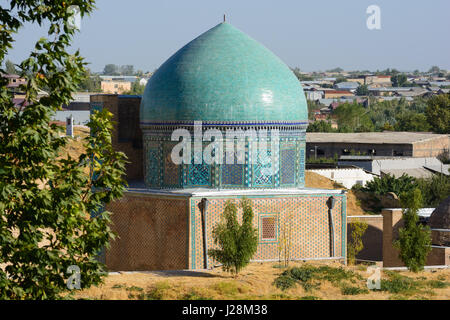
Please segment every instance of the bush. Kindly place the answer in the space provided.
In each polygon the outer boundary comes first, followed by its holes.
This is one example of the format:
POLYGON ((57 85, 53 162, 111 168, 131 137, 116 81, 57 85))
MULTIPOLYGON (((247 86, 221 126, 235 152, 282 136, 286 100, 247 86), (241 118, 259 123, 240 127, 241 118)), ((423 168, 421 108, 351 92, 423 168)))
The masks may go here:
POLYGON ((422 202, 422 196, 419 189, 415 189, 414 191, 407 193, 403 193, 400 198, 403 209, 403 213, 404 227, 400 228, 398 240, 394 241, 394 247, 400 250, 399 257, 404 263, 410 271, 417 272, 423 269, 428 254, 431 250, 431 233, 429 227, 419 224, 418 210, 421 206, 422 202))
POLYGON ((387 292, 392 293, 399 294, 397 293, 408 294, 413 294, 419 287, 418 283, 411 278, 394 273, 392 273, 390 279, 381 279, 381 286, 380 291, 389 291, 387 292))
POLYGON ((277 277, 274 281, 274 285, 278 288, 282 290, 285 290, 295 286, 296 284, 296 279, 292 278, 289 274, 284 274, 283 272, 283 274, 277 277))
POLYGON ((364 247, 362 240, 362 237, 368 228, 368 224, 363 222, 356 221, 350 224, 349 227, 350 231, 350 235, 347 247, 347 256, 349 264, 354 264, 356 260, 357 255, 364 247))
POLYGON ((309 265, 305 265, 286 270, 279 276, 275 279, 274 284, 277 287, 283 290, 293 287, 298 280, 305 291, 318 288, 320 284, 319 280, 325 280, 335 284, 339 284, 345 280, 353 280, 360 276, 351 271, 348 271, 342 268, 338 268, 327 266, 316 267, 309 265))
POLYGON ((380 178, 376 177, 371 181, 367 182, 365 187, 361 189, 367 192, 371 192, 377 195, 383 195, 392 192, 398 196, 403 193, 413 190, 416 182, 414 178, 404 174, 400 178, 396 178, 392 175, 388 174, 380 177, 380 178))
POLYGON ((242 225, 239 225, 237 218, 237 206, 232 202, 227 200, 223 215, 224 221, 215 226, 213 230, 213 234, 214 244, 218 245, 220 249, 211 249, 207 252, 211 257, 223 264, 224 271, 230 272, 236 276, 250 261, 257 249, 258 241, 257 231, 253 226, 253 213, 250 199, 243 198, 240 204, 243 210, 242 225))
POLYGON ((344 295, 354 295, 365 294, 369 293, 368 289, 362 289, 362 288, 345 285, 344 284, 341 288, 341 293, 344 295))

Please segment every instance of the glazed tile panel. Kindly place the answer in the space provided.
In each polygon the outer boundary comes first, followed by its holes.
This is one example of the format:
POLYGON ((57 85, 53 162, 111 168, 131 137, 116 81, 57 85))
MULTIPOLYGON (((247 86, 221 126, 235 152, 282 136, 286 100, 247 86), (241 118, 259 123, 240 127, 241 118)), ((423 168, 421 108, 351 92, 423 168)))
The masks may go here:
MULTIPOLYGON (((171 151, 177 143, 170 140, 170 135, 157 136, 149 134, 144 134, 144 171, 146 187, 153 189, 169 189, 199 187, 206 188, 213 188, 220 187, 225 189, 286 188, 295 187, 300 188, 304 186, 305 148, 305 132, 294 132, 286 131, 285 135, 280 138, 277 148, 266 150, 260 150, 260 140, 247 141, 243 152, 245 163, 241 164, 227 164, 214 164, 210 165, 203 162, 196 165, 193 156, 191 164, 175 165, 171 159, 171 151)), ((223 150, 224 163, 227 155, 223 150)), ((270 139, 266 142, 270 145, 270 139)), ((204 144, 204 148, 208 145, 204 144)))
MULTIPOLYGON (((252 200, 254 215, 253 226, 258 229, 259 245, 253 260, 258 261, 275 261, 279 259, 278 240, 264 240, 261 236, 261 222, 263 217, 275 217, 276 223, 276 238, 279 239, 281 226, 287 217, 291 215, 292 236, 291 259, 318 259, 330 257, 330 233, 329 228, 327 200, 331 195, 314 195, 248 197, 252 200)), ((201 218, 201 213, 198 207, 199 198, 191 198, 190 225, 190 265, 192 269, 204 268, 203 251, 203 244, 201 218)), ((333 212, 335 235, 335 257, 345 257, 345 224, 346 218, 345 195, 334 195, 337 200, 333 212)), ((218 198, 209 198, 209 204, 206 221, 207 239, 208 249, 213 247, 212 231, 215 225, 221 218, 226 201, 231 198, 222 197, 218 198)), ((208 267, 218 263, 208 257, 208 267)), ((242 210, 238 209, 239 220, 241 218, 242 210)), ((237 202, 236 198, 230 200, 237 202)))

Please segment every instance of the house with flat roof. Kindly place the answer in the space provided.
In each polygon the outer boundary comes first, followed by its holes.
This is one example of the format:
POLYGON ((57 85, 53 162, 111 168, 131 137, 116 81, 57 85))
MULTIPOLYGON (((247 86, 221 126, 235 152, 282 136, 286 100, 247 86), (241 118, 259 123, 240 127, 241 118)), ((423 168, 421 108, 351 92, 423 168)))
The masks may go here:
POLYGON ((411 132, 396 132, 387 131, 383 132, 342 133, 308 133, 306 143, 306 154, 307 158, 316 158, 321 157, 328 158, 332 158, 336 156, 351 155, 389 156, 398 157, 436 157, 444 154, 449 156, 449 136, 444 134, 423 133, 411 132))

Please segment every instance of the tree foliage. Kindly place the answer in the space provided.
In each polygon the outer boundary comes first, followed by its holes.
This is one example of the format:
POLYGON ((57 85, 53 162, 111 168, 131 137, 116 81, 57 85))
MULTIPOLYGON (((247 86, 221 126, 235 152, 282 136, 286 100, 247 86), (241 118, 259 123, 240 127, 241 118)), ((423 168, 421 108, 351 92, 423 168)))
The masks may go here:
POLYGON ((405 112, 407 113, 398 114, 395 119, 396 119, 396 123, 395 123, 394 127, 396 131, 405 131, 422 132, 426 132, 430 130, 430 125, 428 124, 426 116, 423 114, 411 112, 405 112))
POLYGON ((400 87, 405 86, 405 85, 407 82, 407 78, 405 74, 396 74, 392 76, 391 77, 391 82, 393 87, 400 87))
POLYGON ((377 195, 383 195, 392 192, 398 195, 403 193, 408 192, 414 189, 415 179, 405 174, 398 178, 395 178, 395 176, 388 174, 378 177, 374 177, 373 181, 368 181, 363 189, 364 191, 373 193, 377 195))
POLYGON ((360 85, 356 90, 355 94, 359 96, 368 96, 369 94, 369 90, 367 85, 360 85))
POLYGON ((347 102, 338 106, 334 112, 334 114, 336 117, 340 133, 341 132, 360 132, 373 131, 374 127, 372 122, 367 114, 369 112, 363 106, 357 103, 347 103, 347 102))
POLYGON ((314 121, 314 122, 309 124, 307 128, 307 132, 335 132, 338 130, 335 130, 332 126, 331 122, 327 121, 323 121, 321 120, 319 121, 314 121))
POLYGON ((18 72, 14 63, 10 60, 6 60, 5 65, 5 70, 7 74, 17 74, 18 72))
POLYGON ((92 74, 90 69, 85 68, 85 72, 82 80, 78 86, 78 90, 82 91, 91 92, 101 92, 101 77, 96 74, 92 74))
POLYGON ((91 136, 85 139, 86 153, 76 159, 61 156, 61 150, 69 140, 61 134, 62 128, 50 123, 51 116, 64 104, 68 104, 83 76, 85 63, 77 50, 73 55, 68 52, 74 32, 69 22, 72 13, 68 9, 73 3, 79 6, 82 17, 94 9, 94 1, 86 0, 60 2, 12 0, 9 8, 0 7, 0 61, 3 61, 14 40, 13 36, 26 23, 48 26, 48 37, 38 40, 28 58, 18 64, 19 74, 28 82, 20 87, 25 94, 28 105, 16 108, 12 100, 12 93, 6 89, 7 79, 0 76, 0 266, 0 299, 57 299, 66 288, 67 268, 72 265, 79 266, 81 273, 81 287, 85 288, 101 282, 104 266, 95 258, 113 235, 109 227, 109 213, 101 209, 103 205, 121 196, 124 190, 124 154, 113 151, 111 143, 111 114, 106 111, 94 113, 90 123, 91 136), (38 97, 38 91, 44 87, 48 89, 48 96, 38 97))
POLYGON ((143 94, 145 89, 145 85, 142 85, 138 82, 140 81, 135 81, 132 83, 131 90, 125 92, 122 94, 131 95, 141 95, 143 94))
POLYGON ((253 213, 251 201, 245 198, 240 201, 240 206, 243 212, 242 217, 242 224, 240 225, 238 221, 236 204, 227 200, 223 214, 223 221, 214 227, 213 232, 214 244, 218 245, 219 249, 210 249, 208 253, 214 259, 223 264, 223 269, 235 275, 241 271, 250 261, 257 249, 258 241, 257 231, 253 226, 253 213))
POLYGON ((423 179, 425 178, 416 179, 416 185, 422 191, 424 205, 428 207, 434 207, 438 205, 447 197, 450 195, 450 176, 442 174, 434 174, 431 178, 423 179))
POLYGON ((410 271, 417 272, 423 269, 426 263, 426 259, 431 249, 431 235, 429 227, 419 223, 418 211, 422 205, 422 195, 419 189, 417 188, 409 192, 403 193, 400 197, 403 210, 403 216, 404 226, 399 229, 399 235, 397 240, 393 243, 395 248, 399 249, 399 257, 410 271))
POLYGON ((362 251, 364 247, 362 238, 368 227, 367 223, 359 221, 356 221, 349 224, 350 235, 349 240, 347 246, 347 256, 349 264, 355 264, 357 254, 362 251))
POLYGON ((450 134, 450 94, 444 94, 442 95, 434 96, 429 99, 427 104, 426 113, 426 117, 434 132, 444 134, 450 134))

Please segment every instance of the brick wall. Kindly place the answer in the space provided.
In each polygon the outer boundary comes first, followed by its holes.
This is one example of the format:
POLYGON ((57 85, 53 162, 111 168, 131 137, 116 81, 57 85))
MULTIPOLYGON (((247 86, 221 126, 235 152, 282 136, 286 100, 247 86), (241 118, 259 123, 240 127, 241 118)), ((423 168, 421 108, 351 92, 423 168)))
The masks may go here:
POLYGON ((112 212, 112 230, 118 234, 118 238, 112 242, 110 247, 105 253, 105 263, 110 271, 169 270, 187 269, 188 265, 188 199, 180 197, 168 197, 126 193, 124 197, 106 206, 106 210, 112 212))
POLYGON ((448 135, 440 135, 440 136, 424 141, 413 143, 413 157, 434 157, 439 156, 446 153, 449 157, 449 147, 450 149, 449 143, 450 141, 448 135))
POLYGON ((349 243, 351 239, 350 235, 351 233, 352 223, 358 221, 367 223, 368 227, 362 238, 364 247, 362 251, 357 255, 356 259, 375 261, 383 261, 383 215, 367 215, 365 216, 347 216, 347 238, 349 243))
MULTIPOLYGON (((399 267, 404 265, 398 256, 398 250, 393 247, 392 242, 398 238, 398 232, 399 228, 403 227, 402 210, 400 209, 385 209, 382 211, 383 219, 383 267, 399 267)), ((426 265, 430 266, 437 265, 450 265, 450 247, 434 246, 433 244, 431 253, 428 255, 426 265)))
MULTIPOLYGON (((291 214, 292 237, 291 256, 292 260, 313 259, 327 259, 331 257, 330 250, 330 233, 327 202, 330 195, 326 194, 319 195, 277 196, 248 196, 251 201, 254 214, 253 224, 258 230, 259 243, 257 251, 252 261, 275 261, 279 259, 278 243, 283 223, 291 214), (275 218, 277 222, 277 239, 268 241, 261 239, 261 218, 266 216, 275 218)), ((189 264, 191 269, 204 268, 204 263, 201 212, 198 206, 201 198, 191 198, 190 227, 191 232, 190 243, 191 259, 189 264)), ((336 202, 333 213, 335 236, 335 257, 346 257, 346 234, 346 216, 345 209, 346 199, 345 195, 335 195, 336 202)), ((208 249, 214 246, 212 235, 212 231, 216 223, 220 220, 227 200, 239 201, 240 196, 231 197, 208 197, 209 204, 206 216, 206 228, 208 249)), ((208 257, 208 267, 218 264, 208 257)), ((238 209, 238 216, 241 220, 242 209, 238 209)))

